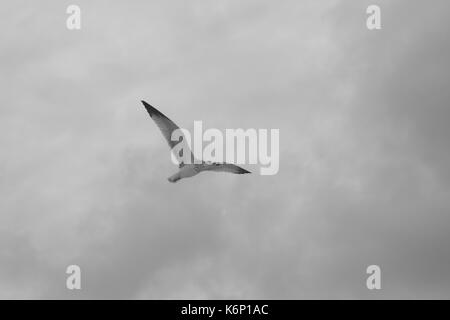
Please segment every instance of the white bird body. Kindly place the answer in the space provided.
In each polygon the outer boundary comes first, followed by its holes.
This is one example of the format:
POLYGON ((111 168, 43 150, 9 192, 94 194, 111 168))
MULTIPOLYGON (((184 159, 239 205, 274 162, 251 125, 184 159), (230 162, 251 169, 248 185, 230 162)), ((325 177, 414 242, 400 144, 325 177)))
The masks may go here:
MULTIPOLYGON (((237 174, 245 174, 250 172, 236 165, 227 163, 211 163, 202 161, 200 164, 184 164, 180 158, 179 155, 175 154, 180 164, 178 172, 168 178, 169 182, 176 182, 181 179, 194 176, 203 171, 208 171, 225 172, 237 174)), ((177 125, 163 114, 153 107, 144 101, 142 102, 150 116, 156 123, 171 149, 182 140, 176 142, 171 140, 172 131, 179 129, 177 125)), ((191 151, 191 159, 195 159, 194 158, 191 151)))

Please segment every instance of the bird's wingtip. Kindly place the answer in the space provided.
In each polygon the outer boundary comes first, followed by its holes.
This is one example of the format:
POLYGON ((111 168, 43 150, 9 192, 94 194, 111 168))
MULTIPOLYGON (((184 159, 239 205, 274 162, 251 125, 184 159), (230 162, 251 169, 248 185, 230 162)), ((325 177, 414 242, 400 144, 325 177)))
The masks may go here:
POLYGON ((152 106, 150 104, 143 100, 141 100, 141 102, 144 106, 151 117, 156 113, 157 113, 157 110, 152 106))

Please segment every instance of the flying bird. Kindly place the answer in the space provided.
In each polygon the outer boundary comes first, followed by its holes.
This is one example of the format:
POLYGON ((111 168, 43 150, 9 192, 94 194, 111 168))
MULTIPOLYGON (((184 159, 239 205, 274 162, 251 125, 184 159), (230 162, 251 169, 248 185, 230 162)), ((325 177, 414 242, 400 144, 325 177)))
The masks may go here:
MULTIPOLYGON (((201 163, 196 163, 194 162, 195 157, 189 149, 191 161, 192 160, 190 164, 185 164, 182 159, 180 154, 174 153, 179 163, 179 171, 168 178, 168 181, 174 183, 181 179, 194 176, 201 172, 205 171, 228 172, 228 173, 241 174, 252 173, 236 165, 228 163, 209 162, 201 161, 201 163)), ((180 141, 171 141, 172 133, 179 128, 175 123, 155 108, 146 102, 142 100, 142 102, 151 118, 152 118, 160 130, 167 142, 171 150, 184 139, 184 136, 180 137, 180 141)), ((180 152, 183 152, 187 149, 185 148, 180 152)))

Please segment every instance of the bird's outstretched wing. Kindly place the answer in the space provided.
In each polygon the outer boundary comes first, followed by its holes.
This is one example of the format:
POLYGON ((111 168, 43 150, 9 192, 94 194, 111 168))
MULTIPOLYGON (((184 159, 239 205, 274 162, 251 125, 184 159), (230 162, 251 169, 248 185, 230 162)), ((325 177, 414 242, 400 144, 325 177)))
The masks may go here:
MULTIPOLYGON (((154 121, 156 123, 167 142, 171 150, 179 143, 182 141, 186 141, 184 135, 181 136, 179 141, 172 141, 171 138, 172 134, 175 130, 180 129, 175 123, 155 108, 146 102, 142 100, 142 102, 150 116, 154 121)), ((182 162, 183 158, 181 153, 181 155, 174 151, 174 154, 181 166, 182 162)), ((192 162, 194 158, 191 150, 189 150, 192 162)))
POLYGON ((206 166, 205 170, 211 171, 224 172, 232 173, 237 174, 241 174, 252 173, 236 165, 227 163, 214 163, 206 166))

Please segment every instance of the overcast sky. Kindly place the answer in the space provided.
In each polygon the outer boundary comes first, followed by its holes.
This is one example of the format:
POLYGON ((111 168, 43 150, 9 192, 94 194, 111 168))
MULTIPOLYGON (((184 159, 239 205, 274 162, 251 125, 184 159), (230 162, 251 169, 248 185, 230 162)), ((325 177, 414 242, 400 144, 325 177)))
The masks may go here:
POLYGON ((78 1, 9 1, 0 5, 0 298, 137 298, 141 299, 194 298, 290 299, 313 298, 450 298, 450 126, 449 1, 258 0, 78 1), (166 143, 140 103, 144 98, 183 127, 192 128, 194 120, 202 120, 205 128, 276 128, 280 130, 280 170, 276 176, 204 174, 172 184, 166 179, 177 170, 168 157, 166 143), (66 290, 66 267, 72 263, 82 267, 82 291, 66 290), (372 3, 381 6, 382 30, 370 32, 366 27, 366 7, 372 3), (66 27, 66 7, 72 3, 81 7, 82 30, 70 32, 66 27), (366 287, 366 267, 373 264, 381 266, 382 290, 369 291, 366 287))

